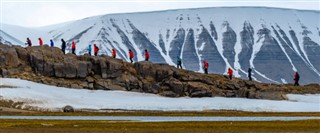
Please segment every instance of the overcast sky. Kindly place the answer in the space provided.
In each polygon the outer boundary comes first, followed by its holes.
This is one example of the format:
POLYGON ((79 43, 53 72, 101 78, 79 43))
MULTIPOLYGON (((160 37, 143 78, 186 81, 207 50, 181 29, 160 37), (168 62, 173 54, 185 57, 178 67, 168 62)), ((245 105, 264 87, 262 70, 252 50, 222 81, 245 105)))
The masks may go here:
POLYGON ((208 7, 219 7, 242 6, 259 6, 276 7, 297 9, 320 10, 320 0, 250 0, 245 0, 247 1, 239 0, 191 0, 0 0, 1 6, 1 23, 30 27, 36 27, 60 23, 63 22, 80 19, 92 16, 105 14, 135 12, 150 11, 174 9, 208 7))

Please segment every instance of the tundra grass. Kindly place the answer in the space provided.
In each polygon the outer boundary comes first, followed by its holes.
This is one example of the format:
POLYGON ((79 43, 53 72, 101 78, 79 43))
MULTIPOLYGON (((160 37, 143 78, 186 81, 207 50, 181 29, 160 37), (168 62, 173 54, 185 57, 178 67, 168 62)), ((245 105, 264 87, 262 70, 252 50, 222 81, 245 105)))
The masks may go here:
POLYGON ((146 122, 124 121, 78 121, 56 120, 0 120, 0 132, 30 132, 37 133, 70 132, 75 132, 79 133, 86 132, 113 132, 117 133, 124 132, 173 132, 177 133, 194 132, 256 132, 320 132, 320 120, 310 120, 288 121, 262 121, 254 122, 250 121, 240 122, 234 122, 230 121, 226 122, 146 122))

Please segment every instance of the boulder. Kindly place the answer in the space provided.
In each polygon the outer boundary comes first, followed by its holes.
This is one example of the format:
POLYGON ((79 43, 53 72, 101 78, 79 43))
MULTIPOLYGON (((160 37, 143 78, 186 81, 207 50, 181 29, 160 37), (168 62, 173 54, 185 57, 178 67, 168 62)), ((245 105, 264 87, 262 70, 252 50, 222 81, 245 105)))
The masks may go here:
POLYGON ((64 68, 65 77, 68 78, 76 78, 77 74, 77 69, 75 65, 73 64, 75 63, 65 63, 64 66, 63 70, 64 68))
POLYGON ((25 48, 19 47, 17 47, 15 48, 19 58, 23 61, 28 61, 29 60, 29 56, 27 50, 25 48))
POLYGON ((39 52, 35 51, 36 52, 32 52, 29 56, 31 57, 29 59, 31 67, 32 67, 34 72, 37 73, 42 73, 44 70, 44 63, 45 63, 43 55, 39 52))
POLYGON ((43 72, 42 72, 44 76, 54 76, 55 75, 54 68, 54 64, 51 62, 45 62, 43 68, 44 66, 43 72))
POLYGON ((9 76, 8 71, 7 69, 3 68, 0 69, 1 75, 1 76, 5 78, 9 76))
POLYGON ((175 93, 171 91, 164 91, 160 93, 161 96, 170 97, 176 97, 177 96, 176 93, 175 93))
POLYGON ((88 74, 88 69, 89 63, 87 62, 79 61, 76 66, 77 73, 77 77, 80 78, 86 78, 88 74))
POLYGON ((100 58, 99 61, 100 68, 101 76, 103 79, 107 79, 108 78, 107 75, 107 69, 106 60, 102 58, 100 58))
POLYGON ((75 112, 74 108, 72 106, 68 105, 67 104, 64 108, 63 106, 63 112, 75 112))
POLYGON ((256 94, 256 98, 262 99, 277 100, 288 100, 286 96, 284 96, 286 95, 280 92, 274 91, 261 91, 260 94, 259 92, 257 96, 256 94))
POLYGON ((138 75, 144 78, 154 79, 156 74, 156 70, 155 72, 156 69, 154 65, 150 62, 144 61, 140 62, 138 62, 134 64, 134 67, 137 73, 137 75, 138 75))
POLYGON ((65 72, 63 71, 65 71, 64 66, 64 64, 62 63, 55 63, 53 67, 54 68, 55 76, 59 78, 65 78, 66 76, 65 72))
POLYGON ((166 79, 166 82, 165 80, 164 85, 168 86, 172 92, 176 93, 178 96, 183 96, 185 91, 184 90, 184 84, 178 80, 172 77, 173 78, 166 79))
POLYGON ((199 90, 201 91, 197 91, 190 94, 190 97, 211 97, 212 95, 212 93, 207 90, 199 90))
POLYGON ((17 67, 20 65, 20 61, 17 53, 14 47, 10 47, 3 45, 1 45, 0 48, 0 67, 3 67, 4 66, 12 68, 17 67))
POLYGON ((115 78, 121 76, 123 74, 124 68, 123 62, 119 60, 106 60, 106 75, 107 73, 106 78, 115 78))

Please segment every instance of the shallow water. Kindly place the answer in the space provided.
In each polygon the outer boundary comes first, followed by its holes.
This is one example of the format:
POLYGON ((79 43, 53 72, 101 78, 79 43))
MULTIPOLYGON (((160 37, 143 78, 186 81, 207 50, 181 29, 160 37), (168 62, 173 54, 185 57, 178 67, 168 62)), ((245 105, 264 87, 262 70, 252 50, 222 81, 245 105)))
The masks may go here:
POLYGON ((131 121, 152 122, 162 122, 183 121, 279 121, 277 120, 286 121, 300 120, 315 119, 320 119, 320 117, 227 117, 207 116, 0 116, 0 119, 30 119, 51 120, 118 120, 131 121))

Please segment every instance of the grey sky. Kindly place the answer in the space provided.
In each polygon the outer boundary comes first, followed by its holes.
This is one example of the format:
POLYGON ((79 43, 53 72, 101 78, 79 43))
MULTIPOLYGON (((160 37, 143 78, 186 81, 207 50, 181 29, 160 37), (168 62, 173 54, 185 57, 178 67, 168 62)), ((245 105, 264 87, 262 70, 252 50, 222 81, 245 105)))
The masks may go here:
POLYGON ((244 1, 236 0, 188 0, 119 0, 51 0, 1 0, 1 23, 31 27, 35 27, 42 26, 80 19, 87 17, 98 15, 116 13, 138 12, 147 11, 163 10, 174 9, 189 8, 212 7, 246 6, 259 6, 276 7, 297 9, 320 10, 320 0, 283 0, 279 1, 275 0, 248 0, 244 1))

